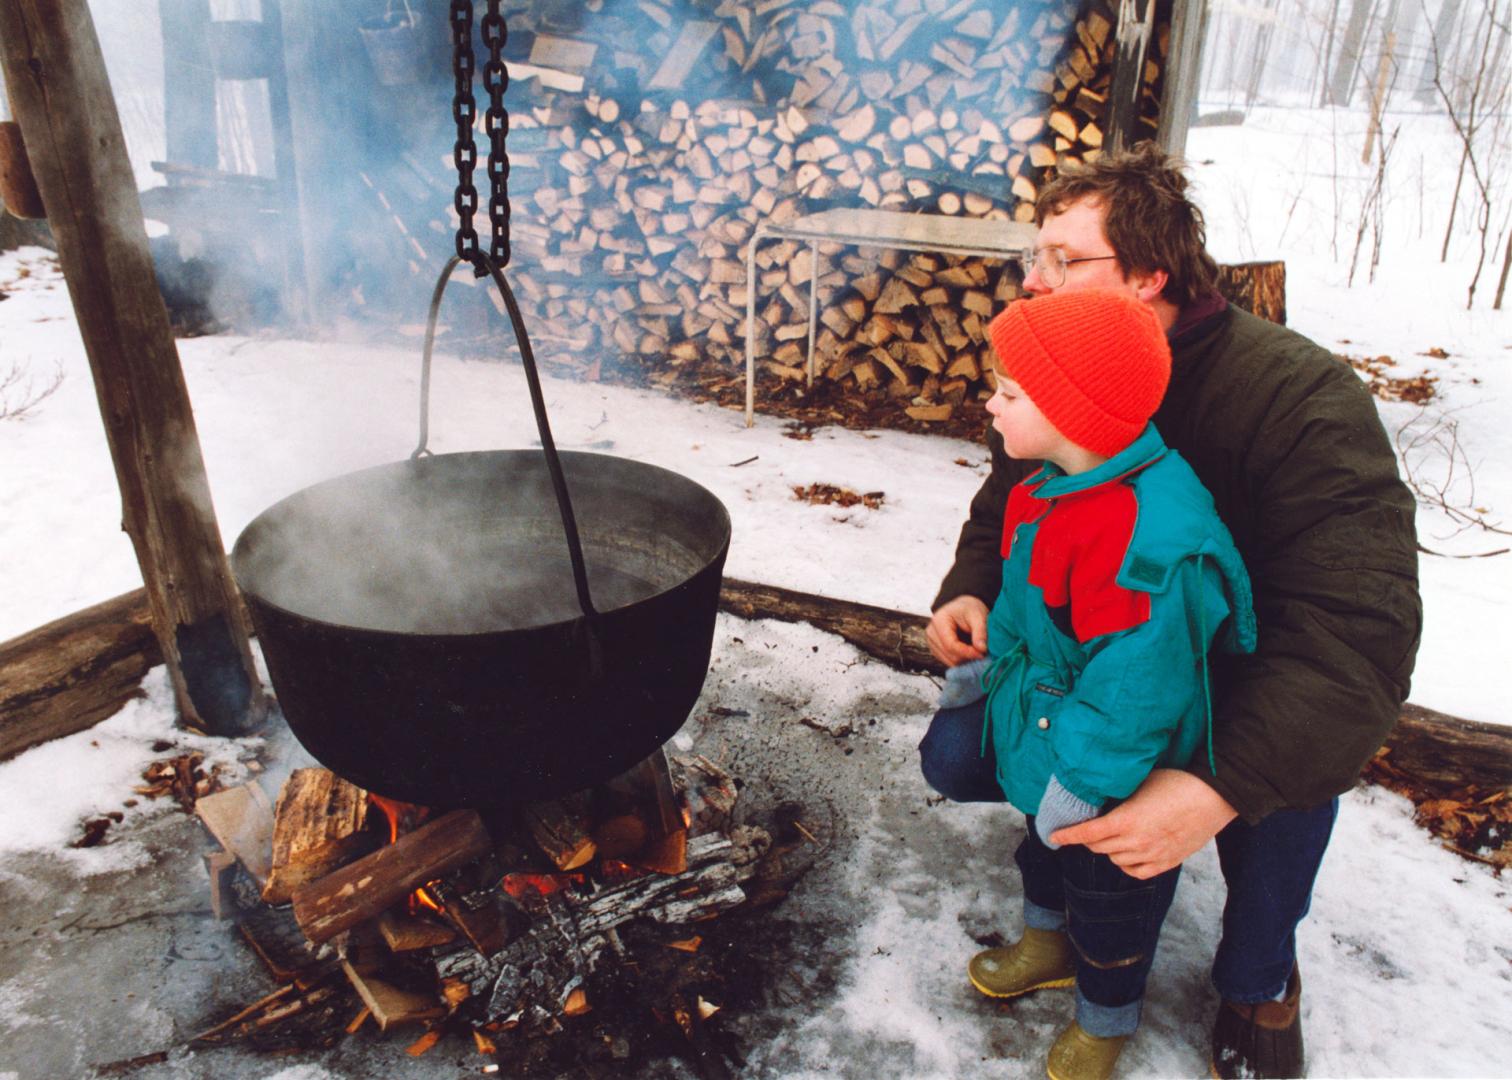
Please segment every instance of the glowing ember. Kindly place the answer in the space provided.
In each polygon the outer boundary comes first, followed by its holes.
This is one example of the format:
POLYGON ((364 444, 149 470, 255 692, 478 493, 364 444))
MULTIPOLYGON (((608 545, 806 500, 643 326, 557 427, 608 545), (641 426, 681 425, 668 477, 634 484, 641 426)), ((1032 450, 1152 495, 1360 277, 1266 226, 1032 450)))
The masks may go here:
POLYGON ((508 895, 517 900, 533 895, 550 896, 569 886, 586 884, 587 876, 581 873, 534 873, 512 872, 504 875, 499 885, 508 895))

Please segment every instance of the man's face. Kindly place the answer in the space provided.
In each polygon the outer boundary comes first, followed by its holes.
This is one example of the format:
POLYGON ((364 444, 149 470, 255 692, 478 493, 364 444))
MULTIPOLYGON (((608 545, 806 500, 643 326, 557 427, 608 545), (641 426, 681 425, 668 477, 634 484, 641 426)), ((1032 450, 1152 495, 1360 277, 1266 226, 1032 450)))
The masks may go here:
POLYGON ((1035 296, 1096 287, 1115 289, 1139 297, 1139 291, 1135 281, 1127 276, 1115 253, 1105 234, 1106 208, 1099 202, 1083 199, 1069 205, 1062 212, 1047 216, 1039 230, 1035 247, 1036 253, 1053 248, 1067 264, 1064 269, 1064 281, 1055 286, 1047 282, 1037 266, 1031 267, 1023 283, 1025 291, 1035 296))

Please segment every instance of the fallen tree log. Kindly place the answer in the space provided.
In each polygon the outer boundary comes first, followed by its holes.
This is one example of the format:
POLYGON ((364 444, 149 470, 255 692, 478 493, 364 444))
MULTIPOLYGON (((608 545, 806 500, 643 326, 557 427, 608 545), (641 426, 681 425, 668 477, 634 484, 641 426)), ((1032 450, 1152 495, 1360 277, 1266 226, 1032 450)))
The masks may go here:
MULTIPOLYGON (((44 741, 80 731, 113 714, 136 694, 143 673, 162 661, 148 621, 145 592, 139 589, 47 625, 0 646, 0 761, 44 741)), ((742 618, 805 622, 837 635, 877 659, 899 669, 940 675, 944 669, 929 653, 924 638, 925 616, 729 578, 722 583, 720 609, 742 618)), ((1512 728, 1458 718, 1408 703, 1387 743, 1396 768, 1436 783, 1475 784, 1491 788, 1512 786, 1512 728)))
MULTIPOLYGON (((742 617, 806 622, 836 634, 875 658, 898 668, 939 675, 946 669, 928 651, 923 632, 928 619, 918 615, 774 587, 724 579, 720 608, 742 617)), ((1462 719, 1408 703, 1387 742, 1393 766, 1413 777, 1451 785, 1474 784, 1491 788, 1512 786, 1512 728, 1462 719)))
POLYGON ((163 661, 151 624, 145 589, 140 589, 57 620, 0 645, 0 761, 44 741, 81 731, 118 712, 125 703, 140 693, 140 682, 149 669, 163 661))

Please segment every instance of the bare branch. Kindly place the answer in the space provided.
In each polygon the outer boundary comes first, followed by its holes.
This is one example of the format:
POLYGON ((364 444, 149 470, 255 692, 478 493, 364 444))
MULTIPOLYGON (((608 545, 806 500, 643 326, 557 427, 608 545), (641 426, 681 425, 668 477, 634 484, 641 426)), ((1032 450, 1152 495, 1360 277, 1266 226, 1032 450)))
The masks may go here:
MULTIPOLYGON (((1448 539, 1472 529, 1504 536, 1512 536, 1512 529, 1488 518, 1490 510, 1477 504, 1473 469, 1458 437, 1458 420, 1449 413, 1431 414, 1425 410, 1397 431, 1396 442, 1405 481, 1420 504, 1441 512, 1457 529, 1437 539, 1448 539)), ((1507 553, 1508 549, 1501 549, 1462 557, 1488 557, 1507 553)), ((1436 555, 1443 554, 1419 545, 1421 551, 1436 555)))
POLYGON ((21 363, 12 362, 9 369, 0 374, 0 421, 25 419, 42 402, 58 390, 64 381, 64 373, 60 363, 55 364, 53 373, 40 386, 21 363))

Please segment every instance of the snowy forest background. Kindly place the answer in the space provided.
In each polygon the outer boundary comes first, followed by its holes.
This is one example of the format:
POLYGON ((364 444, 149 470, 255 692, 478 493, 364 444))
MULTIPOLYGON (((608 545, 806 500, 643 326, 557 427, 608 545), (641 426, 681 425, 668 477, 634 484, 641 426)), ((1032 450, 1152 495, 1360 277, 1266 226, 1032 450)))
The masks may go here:
POLYGON ((1216 0, 1207 9, 1199 100, 1210 121, 1235 120, 1259 107, 1323 111, 1338 122, 1342 112, 1352 120, 1333 130, 1334 176, 1353 175, 1354 230, 1340 214, 1329 241, 1334 256, 1348 259, 1351 280, 1361 267, 1372 278, 1387 243, 1385 216, 1391 197, 1418 196, 1416 239, 1438 238, 1440 263, 1453 259, 1468 268, 1466 306, 1473 306, 1487 276, 1492 286, 1485 298, 1497 309, 1503 305, 1512 248, 1512 201, 1509 197, 1509 87, 1512 83, 1512 2, 1501 0, 1307 0, 1216 0), (1420 138, 1423 117, 1435 117, 1445 137, 1426 147, 1420 138), (1357 126, 1363 115, 1364 140, 1338 138, 1357 126), (1451 190, 1438 189, 1445 176, 1452 176, 1451 190))

